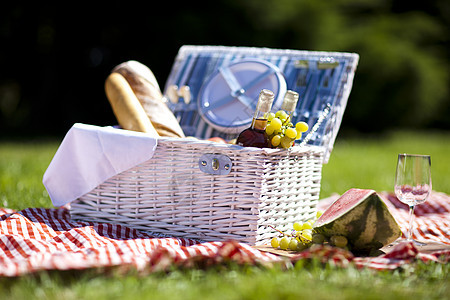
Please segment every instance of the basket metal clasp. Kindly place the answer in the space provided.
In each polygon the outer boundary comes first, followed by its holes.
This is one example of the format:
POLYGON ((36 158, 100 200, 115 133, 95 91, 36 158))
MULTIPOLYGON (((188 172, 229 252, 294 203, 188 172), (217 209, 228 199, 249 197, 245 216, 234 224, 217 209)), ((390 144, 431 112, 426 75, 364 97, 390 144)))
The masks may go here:
POLYGON ((232 161, 228 156, 221 154, 208 153, 201 155, 198 162, 199 168, 202 172, 209 174, 218 175, 226 175, 230 173, 232 165, 232 161))

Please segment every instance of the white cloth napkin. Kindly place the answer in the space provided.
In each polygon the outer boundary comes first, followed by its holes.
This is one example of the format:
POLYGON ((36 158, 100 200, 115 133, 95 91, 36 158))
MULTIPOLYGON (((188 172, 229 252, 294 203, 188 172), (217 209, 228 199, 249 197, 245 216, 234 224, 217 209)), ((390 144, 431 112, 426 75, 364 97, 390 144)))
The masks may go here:
POLYGON ((157 145, 157 139, 143 133, 107 127, 101 127, 76 123, 66 135, 52 160, 43 177, 43 183, 47 190, 54 206, 62 206, 87 193, 109 178, 117 174, 144 162, 152 157, 157 145))

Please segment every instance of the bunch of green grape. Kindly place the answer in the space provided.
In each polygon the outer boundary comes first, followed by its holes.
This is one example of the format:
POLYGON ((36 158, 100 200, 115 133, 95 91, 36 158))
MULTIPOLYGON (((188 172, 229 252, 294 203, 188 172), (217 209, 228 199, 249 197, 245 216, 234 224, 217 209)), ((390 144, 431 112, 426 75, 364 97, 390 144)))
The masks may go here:
POLYGON ((293 145, 295 140, 301 139, 302 133, 307 131, 309 128, 307 123, 302 121, 295 124, 295 127, 292 122, 289 115, 283 110, 280 110, 275 113, 269 113, 268 118, 268 123, 266 127, 266 132, 271 142, 272 147, 277 148, 283 148, 287 149, 293 145))
POLYGON ((343 248, 347 248, 348 241, 346 237, 339 235, 333 236, 328 240, 325 236, 321 234, 316 232, 313 228, 314 223, 317 218, 323 213, 318 211, 316 215, 316 219, 311 219, 304 223, 296 222, 293 225, 293 229, 291 233, 286 233, 280 232, 280 236, 272 238, 271 242, 271 246, 276 249, 288 250, 297 251, 302 251, 310 247, 314 244, 329 244, 338 247, 343 248))

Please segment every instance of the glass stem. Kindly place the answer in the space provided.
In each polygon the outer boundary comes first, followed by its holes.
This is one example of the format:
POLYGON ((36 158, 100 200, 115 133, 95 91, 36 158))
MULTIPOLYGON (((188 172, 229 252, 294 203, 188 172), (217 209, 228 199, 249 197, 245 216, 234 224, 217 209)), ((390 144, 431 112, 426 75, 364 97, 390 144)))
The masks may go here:
POLYGON ((410 206, 409 207, 409 226, 407 235, 407 239, 408 241, 412 241, 413 240, 412 235, 412 226, 414 218, 414 205, 410 206))

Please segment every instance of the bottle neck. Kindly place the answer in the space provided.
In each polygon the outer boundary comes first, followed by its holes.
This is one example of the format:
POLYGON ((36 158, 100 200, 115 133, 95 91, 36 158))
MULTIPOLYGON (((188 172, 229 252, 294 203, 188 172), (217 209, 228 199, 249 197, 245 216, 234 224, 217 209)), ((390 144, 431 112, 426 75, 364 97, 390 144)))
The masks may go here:
POLYGON ((265 89, 263 89, 260 94, 258 100, 256 107, 255 113, 252 121, 251 128, 257 130, 264 131, 267 125, 268 119, 267 121, 268 113, 270 112, 274 98, 274 95, 272 91, 265 89))
POLYGON ((264 131, 266 128, 268 121, 266 118, 261 118, 257 119, 253 118, 251 126, 251 128, 257 130, 264 131))
POLYGON ((256 110, 252 122, 251 127, 252 129, 261 130, 265 130, 268 121, 267 118, 268 113, 263 112, 259 110, 256 110))
POLYGON ((286 111, 286 112, 289 122, 292 122, 293 111, 286 111))

